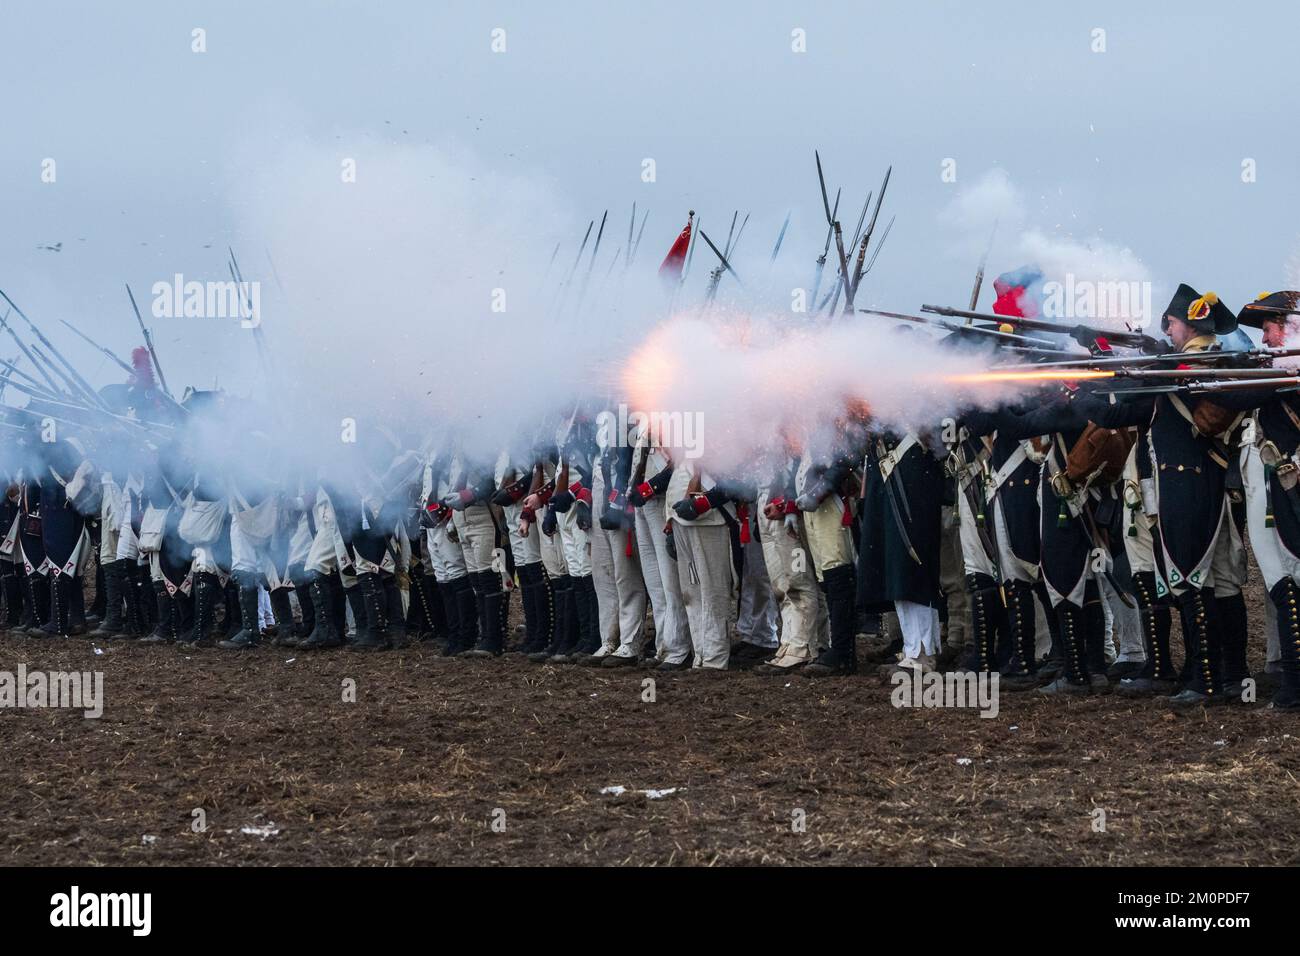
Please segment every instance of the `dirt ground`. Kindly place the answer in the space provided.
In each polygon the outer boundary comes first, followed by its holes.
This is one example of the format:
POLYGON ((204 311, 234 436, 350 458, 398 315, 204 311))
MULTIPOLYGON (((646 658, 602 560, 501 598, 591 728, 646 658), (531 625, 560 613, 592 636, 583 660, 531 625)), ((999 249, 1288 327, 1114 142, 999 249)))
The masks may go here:
MULTIPOLYGON (((1300 803, 1300 716, 1268 713, 1263 704, 1172 712, 1160 703, 1109 696, 1065 701, 1003 692, 998 716, 982 720, 975 710, 895 709, 873 670, 851 679, 767 678, 747 672, 654 674, 654 701, 644 702, 646 672, 530 664, 517 654, 490 661, 441 659, 431 643, 370 656, 342 650, 315 655, 268 647, 244 653, 71 639, 56 641, 0 636, 0 670, 102 670, 106 702, 101 720, 66 710, 0 710, 6 791, 0 810, 0 861, 9 864, 1193 864, 1295 864, 1300 850, 1290 835, 1300 803), (356 703, 343 701, 347 679, 356 681, 356 703), (677 789, 655 799, 633 791, 677 789)), ((1261 593, 1252 587, 1252 657, 1263 666, 1261 593)))

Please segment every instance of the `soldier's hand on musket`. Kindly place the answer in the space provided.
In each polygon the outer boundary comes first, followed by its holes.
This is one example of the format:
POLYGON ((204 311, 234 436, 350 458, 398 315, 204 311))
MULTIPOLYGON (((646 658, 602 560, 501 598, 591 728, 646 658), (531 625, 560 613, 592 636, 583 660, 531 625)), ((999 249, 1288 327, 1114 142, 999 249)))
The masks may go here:
POLYGON ((786 532, 789 537, 795 540, 799 539, 798 517, 794 514, 786 514, 783 521, 784 527, 786 532))
POLYGON ((821 502, 821 498, 817 495, 811 492, 805 492, 797 497, 795 501, 796 507, 803 512, 809 512, 817 510, 821 502))
POLYGON ((586 502, 579 500, 574 504, 575 520, 580 530, 585 531, 590 531, 592 526, 590 506, 586 502))

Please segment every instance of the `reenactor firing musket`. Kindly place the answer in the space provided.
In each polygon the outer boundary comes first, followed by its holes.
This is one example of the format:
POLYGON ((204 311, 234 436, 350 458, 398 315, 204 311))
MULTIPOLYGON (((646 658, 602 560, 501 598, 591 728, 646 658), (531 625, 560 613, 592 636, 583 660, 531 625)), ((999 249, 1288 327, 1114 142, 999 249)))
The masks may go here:
POLYGON ((1161 342, 1143 333, 1125 330, 1111 330, 1080 324, 1072 326, 1044 319, 1013 317, 962 310, 946 307, 922 304, 921 311, 944 316, 991 322, 996 325, 1007 324, 1017 325, 1028 330, 1058 333, 1072 337, 1085 347, 1091 348, 1098 338, 1118 345, 1152 351, 1159 349, 1161 342))
POLYGON ((857 312, 882 316, 945 329, 952 332, 966 334, 975 334, 1013 344, 1031 347, 1044 352, 1063 354, 1064 350, 1046 340, 979 326, 968 326, 957 323, 914 315, 874 309, 858 309, 857 312))

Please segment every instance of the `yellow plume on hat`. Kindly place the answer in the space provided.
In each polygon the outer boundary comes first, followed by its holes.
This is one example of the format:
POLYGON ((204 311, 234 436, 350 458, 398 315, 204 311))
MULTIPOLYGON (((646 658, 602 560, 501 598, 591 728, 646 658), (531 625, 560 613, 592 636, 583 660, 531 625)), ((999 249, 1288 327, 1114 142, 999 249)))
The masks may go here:
POLYGON ((1188 321, 1195 321, 1208 317, 1213 306, 1219 303, 1219 298, 1215 292, 1207 292, 1191 303, 1188 308, 1188 321))

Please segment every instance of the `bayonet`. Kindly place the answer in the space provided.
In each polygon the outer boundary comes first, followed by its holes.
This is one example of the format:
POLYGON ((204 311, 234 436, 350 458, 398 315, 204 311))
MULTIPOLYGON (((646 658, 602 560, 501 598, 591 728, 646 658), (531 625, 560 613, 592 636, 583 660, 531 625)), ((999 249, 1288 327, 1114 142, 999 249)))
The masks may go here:
POLYGON ((166 383, 165 376, 158 359, 151 332, 145 324, 133 294, 128 284, 126 284, 126 290, 139 325, 154 368, 158 376, 161 389, 169 398, 174 398, 166 383))

